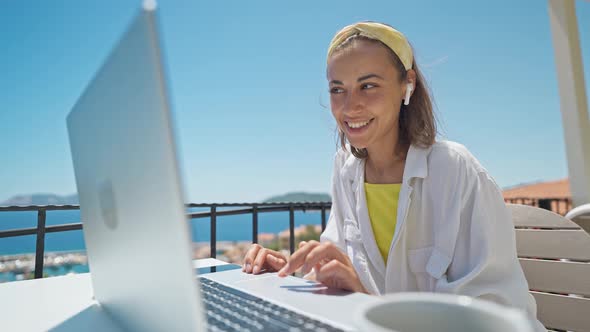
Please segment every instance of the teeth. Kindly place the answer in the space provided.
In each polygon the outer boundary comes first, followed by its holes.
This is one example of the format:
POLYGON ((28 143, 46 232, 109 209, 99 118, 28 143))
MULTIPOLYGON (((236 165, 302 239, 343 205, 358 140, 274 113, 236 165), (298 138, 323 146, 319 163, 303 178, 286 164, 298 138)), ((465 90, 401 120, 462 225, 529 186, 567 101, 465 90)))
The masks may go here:
POLYGON ((366 125, 371 121, 369 119, 368 121, 362 122, 347 122, 348 126, 352 128, 358 128, 362 127, 366 125))

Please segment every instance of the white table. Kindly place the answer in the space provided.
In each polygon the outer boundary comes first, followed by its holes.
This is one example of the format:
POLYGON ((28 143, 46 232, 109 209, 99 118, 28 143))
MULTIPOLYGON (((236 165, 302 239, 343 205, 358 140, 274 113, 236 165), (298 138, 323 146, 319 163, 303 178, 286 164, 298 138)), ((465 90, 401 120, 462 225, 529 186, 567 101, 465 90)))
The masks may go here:
MULTIPOLYGON (((93 298, 93 291, 89 273, 80 274, 5 283, 0 284, 0 331, 80 331, 122 331, 119 327, 114 323, 93 298)), ((211 258, 193 261, 196 268, 224 265, 228 263, 211 258)))

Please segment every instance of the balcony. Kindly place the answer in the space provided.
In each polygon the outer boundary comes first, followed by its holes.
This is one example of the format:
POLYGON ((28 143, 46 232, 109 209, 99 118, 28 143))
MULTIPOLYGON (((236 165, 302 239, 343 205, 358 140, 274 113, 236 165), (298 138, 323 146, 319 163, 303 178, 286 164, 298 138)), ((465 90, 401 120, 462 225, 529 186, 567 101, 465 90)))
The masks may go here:
MULTIPOLYGON (((193 237, 193 258, 220 258, 231 263, 239 263, 250 243, 258 243, 283 251, 287 254, 293 253, 299 241, 319 237, 320 230, 324 231, 331 202, 301 202, 299 203, 238 203, 186 204, 187 218, 190 224, 193 237), (229 216, 237 216, 229 221, 240 226, 250 222, 251 228, 250 234, 239 234, 239 239, 234 236, 224 236, 225 228, 220 229, 220 224, 227 222, 229 216), (275 231, 288 221, 287 230, 280 232, 260 233, 260 224, 270 225, 275 231), (204 240, 205 233, 209 233, 208 239, 204 240), (307 228, 303 225, 317 225, 307 228), (295 228, 298 223, 301 228, 295 228)), ((0 244, 2 239, 31 236, 35 238, 35 247, 34 254, 20 253, 0 256, 0 282, 43 277, 71 273, 89 272, 83 244, 72 250, 55 252, 47 250, 48 234, 81 231, 83 226, 81 221, 58 220, 48 223, 48 217, 61 211, 71 211, 79 216, 79 205, 46 205, 44 206, 16 206, 0 207, 0 220, 9 225, 11 220, 5 219, 2 213, 27 213, 36 215, 36 226, 0 230, 0 244)))

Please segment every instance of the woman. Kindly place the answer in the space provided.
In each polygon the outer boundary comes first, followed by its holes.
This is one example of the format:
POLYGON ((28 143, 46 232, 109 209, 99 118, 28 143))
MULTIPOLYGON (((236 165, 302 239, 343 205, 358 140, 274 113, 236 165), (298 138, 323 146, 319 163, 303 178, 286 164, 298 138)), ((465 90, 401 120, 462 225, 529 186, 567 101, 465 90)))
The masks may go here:
POLYGON ((332 206, 329 220, 320 242, 301 243, 298 250, 288 259, 277 252, 253 245, 245 256, 243 271, 258 274, 263 270, 278 271, 279 276, 285 276, 302 267, 302 273, 315 272, 315 279, 329 286, 373 294, 413 291, 450 293, 468 295, 523 309, 535 318, 536 307, 516 255, 515 238, 511 216, 504 203, 500 189, 476 159, 460 144, 444 141, 435 141, 436 127, 430 98, 423 78, 414 60, 412 49, 405 37, 390 26, 372 22, 362 22, 344 28, 336 34, 329 47, 327 63, 327 76, 330 88, 332 113, 338 125, 342 146, 335 156, 332 195, 332 206))

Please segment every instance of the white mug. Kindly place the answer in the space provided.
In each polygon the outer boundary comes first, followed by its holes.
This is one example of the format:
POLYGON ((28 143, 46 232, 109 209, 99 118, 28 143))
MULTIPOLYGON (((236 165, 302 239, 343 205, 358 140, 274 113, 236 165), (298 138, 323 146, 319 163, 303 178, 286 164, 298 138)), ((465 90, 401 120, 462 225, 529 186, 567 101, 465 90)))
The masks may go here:
POLYGON ((357 327, 360 331, 383 332, 426 332, 455 331, 488 332, 506 331, 529 332, 533 331, 531 323, 524 312, 496 304, 492 302, 459 295, 432 293, 398 293, 382 297, 382 301, 376 301, 359 308, 356 314, 357 327))

